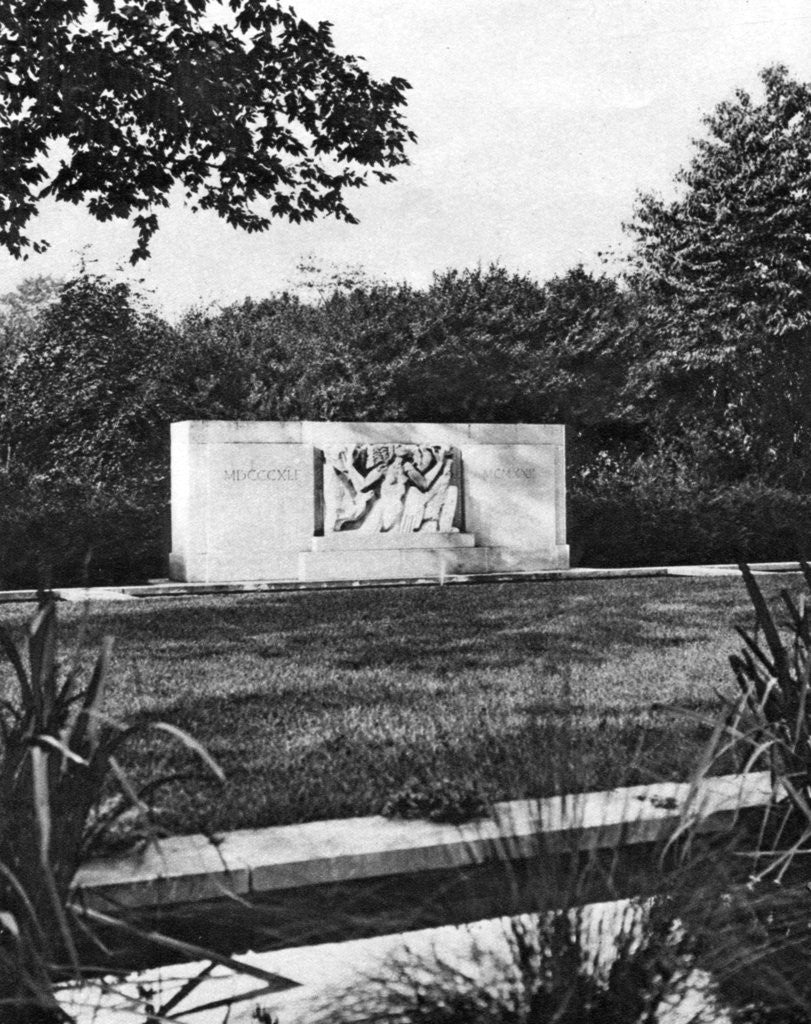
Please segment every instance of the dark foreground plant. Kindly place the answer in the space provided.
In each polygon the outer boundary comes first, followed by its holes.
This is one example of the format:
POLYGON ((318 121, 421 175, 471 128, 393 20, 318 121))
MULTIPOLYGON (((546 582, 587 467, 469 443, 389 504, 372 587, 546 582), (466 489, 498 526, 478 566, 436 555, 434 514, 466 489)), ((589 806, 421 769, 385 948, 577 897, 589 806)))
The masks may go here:
MULTIPOLYGON (((780 594, 787 620, 777 621, 747 566, 741 569, 756 615, 756 631, 739 630, 746 648, 730 660, 742 694, 739 701, 726 703, 712 726, 707 748, 693 774, 680 821, 658 850, 648 850, 647 880, 657 895, 625 903, 621 915, 592 905, 588 877, 600 863, 591 856, 583 870, 574 859, 569 884, 539 887, 533 914, 502 918, 500 941, 490 931, 482 942, 473 941, 463 955, 438 943, 426 953, 402 952, 347 990, 337 993, 319 1018, 343 1024, 590 1024, 653 1024, 673 1009, 688 1024, 709 1024, 721 1018, 739 1024, 797 1024, 811 1020, 811 900, 806 862, 798 855, 811 847, 811 761, 808 696, 811 656, 811 627, 805 599, 780 594), (726 833, 707 835, 702 828, 704 788, 714 763, 732 752, 745 772, 766 761, 772 769, 774 799, 760 812, 734 815, 726 833)), ((609 899, 621 896, 624 851, 619 837, 600 880, 609 899)), ((539 879, 549 876, 555 858, 539 836, 540 854, 530 862, 529 875, 539 879)), ((811 588, 811 568, 802 565, 806 582, 811 588)), ((503 859, 508 862, 511 852, 505 836, 503 859)))
POLYGON ((433 821, 459 824, 481 818, 489 813, 490 803, 476 782, 464 783, 445 777, 437 779, 425 780, 414 778, 387 799, 382 808, 382 814, 387 817, 408 819, 423 818, 433 821))
MULTIPOLYGON (((752 633, 738 628, 746 646, 740 654, 731 656, 730 662, 754 724, 753 738, 768 755, 773 775, 785 788, 791 802, 799 812, 807 817, 811 790, 811 707, 808 700, 809 680, 811 676, 811 628, 806 594, 795 599, 785 587, 780 596, 788 617, 782 622, 773 614, 748 566, 742 564, 740 568, 756 614, 756 631, 752 633)), ((806 583, 811 589, 811 566, 804 562, 801 566, 806 583)))
MULTIPOLYGON (((728 985, 746 974, 746 956, 759 952, 751 937, 746 941, 743 892, 732 911, 726 894, 740 890, 733 874, 735 834, 708 842, 695 837, 688 862, 683 862, 662 844, 629 850, 614 832, 614 847, 571 855, 562 854, 559 835, 548 842, 540 833, 535 855, 519 863, 510 859, 516 852, 508 834, 493 847, 509 890, 522 890, 517 903, 499 894, 503 916, 466 925, 403 935, 401 948, 372 966, 369 962, 347 986, 324 993, 308 1020, 333 1024, 650 1024, 668 1019, 671 1010, 683 1024, 714 1023, 726 1001, 708 967, 717 968, 728 985), (653 884, 657 896, 629 896, 630 892, 644 893, 653 884)), ((764 982, 757 991, 770 991, 764 982)))
MULTIPOLYGON (((713 722, 706 750, 691 779, 694 796, 718 760, 733 754, 742 773, 768 766, 771 777, 771 800, 757 820, 743 815, 736 818, 730 840, 705 861, 697 890, 705 896, 683 904, 685 923, 697 940, 703 968, 710 973, 731 1019, 749 1024, 797 1024, 811 1020, 811 890, 809 862, 811 851, 811 709, 808 698, 811 669, 811 630, 807 592, 794 595, 784 587, 775 605, 766 600, 749 566, 738 563, 756 617, 754 630, 736 628, 745 646, 729 660, 741 694, 737 701, 729 701, 713 722)), ((687 814, 676 835, 684 850, 690 849, 693 812, 687 814)), ((811 590, 811 565, 799 563, 807 589, 811 590)))
MULTIPOLYGON (((811 675, 811 629, 807 592, 795 595, 783 587, 776 607, 766 600, 750 568, 742 562, 739 567, 755 613, 754 630, 737 629, 745 647, 729 659, 741 693, 738 702, 729 702, 713 725, 712 736, 694 778, 703 779, 715 761, 733 751, 743 772, 767 765, 771 773, 772 798, 756 829, 742 821, 737 823, 737 841, 731 854, 739 863, 734 881, 709 887, 709 897, 689 920, 692 931, 702 936, 703 961, 729 1006, 730 1019, 748 1024, 797 1024, 811 1020, 811 897, 809 890, 811 839, 811 709, 808 698, 811 675)), ((811 566, 804 561, 799 564, 807 590, 811 590, 811 566)))
MULTIPOLYGON (((734 821, 726 834, 702 834, 689 806, 685 806, 684 829, 675 842, 641 850, 645 863, 639 878, 629 880, 632 893, 654 889, 656 896, 627 898, 629 865, 635 854, 618 837, 613 848, 569 863, 558 877, 560 851, 543 845, 524 873, 516 868, 515 885, 528 884, 533 912, 469 926, 469 943, 460 943, 450 928, 428 945, 404 935, 402 950, 360 976, 346 989, 327 993, 314 1020, 332 1024, 650 1024, 674 1018, 687 1024, 712 1024, 721 1019, 740 1024, 794 1024, 811 1019, 811 980, 806 967, 811 960, 811 898, 803 885, 780 888, 751 882, 748 857, 758 836, 734 821)), ((507 871, 511 848, 506 836, 502 853, 507 871)))
MULTIPOLYGON (((51 1024, 69 1019, 55 998, 53 984, 70 977, 78 980, 94 970, 79 959, 77 936, 93 942, 92 923, 117 927, 116 921, 70 905, 68 892, 78 866, 111 824, 132 809, 146 837, 155 836, 149 800, 162 778, 138 788, 116 757, 125 741, 143 726, 124 727, 103 717, 101 709, 113 641, 106 639, 85 686, 81 683, 81 646, 72 666, 63 674, 59 663, 56 612, 53 597, 45 594, 28 629, 23 651, 18 649, 5 627, 0 626, 0 646, 13 671, 9 686, 0 679, 0 988, 0 1021, 16 1024, 51 1024)), ((223 781, 222 771, 200 744, 176 726, 158 722, 146 726, 169 733, 197 755, 216 778, 223 781)), ((207 951, 152 934, 151 941, 170 946, 187 959, 199 959, 207 951)), ((277 991, 282 980, 265 972, 245 969, 265 981, 262 991, 277 991)), ((95 949, 101 953, 105 946, 97 940, 95 949)), ((238 967, 226 957, 216 960, 238 967)))
POLYGON ((499 950, 479 944, 475 937, 463 957, 437 951, 392 958, 363 991, 343 994, 338 1008, 323 1016, 342 1024, 528 1024, 653 1024, 660 1010, 682 990, 691 967, 687 941, 666 917, 654 923, 650 911, 631 903, 625 908, 610 950, 594 950, 602 943, 587 915, 581 910, 524 915, 500 922, 499 950))

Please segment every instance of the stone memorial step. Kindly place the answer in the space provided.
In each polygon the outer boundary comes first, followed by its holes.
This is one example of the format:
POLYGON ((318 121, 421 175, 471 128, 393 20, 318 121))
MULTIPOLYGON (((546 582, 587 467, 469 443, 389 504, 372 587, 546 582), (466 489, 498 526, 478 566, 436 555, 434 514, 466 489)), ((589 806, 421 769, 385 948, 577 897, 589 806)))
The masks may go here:
POLYGON ((345 531, 323 536, 312 537, 312 552, 329 552, 404 549, 440 549, 473 548, 475 544, 475 535, 468 533, 450 533, 428 532, 412 533, 396 532, 367 534, 359 531, 345 531))

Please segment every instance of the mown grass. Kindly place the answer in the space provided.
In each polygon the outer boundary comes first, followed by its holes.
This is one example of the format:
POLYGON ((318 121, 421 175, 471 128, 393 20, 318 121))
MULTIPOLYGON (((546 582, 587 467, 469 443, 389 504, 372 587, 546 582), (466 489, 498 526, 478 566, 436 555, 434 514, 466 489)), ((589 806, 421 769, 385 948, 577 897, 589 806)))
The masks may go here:
MULTIPOLYGON (((106 710, 116 720, 154 718, 177 724, 192 733, 221 762, 228 779, 224 789, 202 778, 175 783, 161 796, 173 831, 211 831, 373 813, 413 777, 427 781, 443 777, 478 786, 493 800, 685 777, 695 764, 708 730, 693 719, 672 714, 675 707, 713 714, 721 704, 717 692, 735 693, 726 656, 739 647, 732 625, 753 623, 743 585, 736 579, 680 579, 668 578, 228 596, 91 605, 87 644, 91 651, 105 632, 115 635, 116 646, 106 710)), ((156 733, 134 741, 123 760, 139 781, 190 765, 178 747, 156 733)), ((80 606, 59 606, 65 654, 72 649, 84 611, 80 606)), ((32 606, 0 605, 0 617, 20 632, 32 606)), ((785 580, 765 580, 764 589, 773 596, 785 580)))

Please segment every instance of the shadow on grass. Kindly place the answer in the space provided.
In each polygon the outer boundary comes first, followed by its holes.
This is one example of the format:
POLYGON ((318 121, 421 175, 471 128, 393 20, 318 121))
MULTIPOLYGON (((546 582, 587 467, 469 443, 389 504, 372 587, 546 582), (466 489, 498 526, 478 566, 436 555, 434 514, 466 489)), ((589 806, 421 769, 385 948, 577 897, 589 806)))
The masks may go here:
MULTIPOLYGON (((471 646, 478 650, 491 646, 509 660, 546 653, 560 643, 574 644, 577 655, 602 660, 607 648, 625 645, 671 646, 708 639, 695 617, 703 612, 700 604, 684 605, 691 617, 691 629, 668 637, 666 627, 680 620, 678 603, 668 615, 658 612, 650 598, 675 587, 671 581, 650 580, 643 588, 638 581, 623 581, 624 589, 611 591, 580 582, 540 589, 537 585, 497 585, 468 588, 418 588, 414 590, 353 591, 199 599, 169 603, 129 604, 93 610, 94 631, 112 632, 122 644, 140 640, 154 647, 156 641, 168 644, 161 657, 199 656, 201 646, 208 656, 232 652, 235 646, 272 658, 287 652, 317 660, 326 648, 342 657, 358 659, 367 651, 372 664, 405 664, 471 646), (594 592, 594 601, 583 601, 585 587, 594 592)), ((714 611, 714 594, 707 593, 707 611, 714 611)))
MULTIPOLYGON (((331 701, 341 712, 324 719, 326 695, 289 692, 270 695, 257 692, 196 700, 188 696, 160 710, 160 718, 190 731, 217 759, 227 774, 224 790, 205 779, 185 781, 168 787, 161 800, 173 830, 218 832, 238 827, 254 827, 378 813, 388 798, 410 783, 446 778, 460 785, 476 786, 491 802, 682 778, 697 759, 708 734, 707 728, 687 718, 674 724, 672 716, 643 709, 641 714, 584 711, 576 706, 531 704, 500 719, 484 706, 471 705, 463 720, 458 715, 449 729, 440 709, 414 694, 401 693, 399 703, 383 693, 370 706, 378 713, 365 718, 357 707, 357 693, 341 707, 341 696, 333 693, 331 701)), ((137 777, 183 770, 183 757, 158 737, 134 744, 124 758, 125 766, 137 777)), ((717 773, 734 770, 734 764, 718 763, 717 773)))
MULTIPOLYGON (((688 705, 698 712, 714 711, 713 687, 725 672, 730 615, 743 615, 744 597, 738 580, 686 581, 668 579, 550 585, 526 584, 220 597, 97 606, 91 616, 88 647, 104 632, 116 635, 116 682, 109 695, 110 713, 118 720, 164 719, 191 731, 222 763, 230 779, 224 793, 189 783, 165 798, 177 828, 195 832, 208 817, 211 830, 372 813, 413 778, 448 778, 476 784, 493 799, 543 795, 565 788, 604 788, 627 782, 685 778, 705 735, 701 725, 672 717, 666 706, 688 705)), ((155 735, 133 745, 126 764, 141 778, 179 769, 177 758, 155 735)), ((63 637, 75 632, 82 610, 68 607, 63 620, 63 637)))

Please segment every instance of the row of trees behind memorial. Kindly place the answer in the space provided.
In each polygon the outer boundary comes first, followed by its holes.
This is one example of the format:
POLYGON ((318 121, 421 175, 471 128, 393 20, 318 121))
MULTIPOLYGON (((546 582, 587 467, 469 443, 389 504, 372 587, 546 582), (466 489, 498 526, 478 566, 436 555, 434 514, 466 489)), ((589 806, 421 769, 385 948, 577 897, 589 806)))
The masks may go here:
POLYGON ((811 90, 779 67, 764 71, 765 100, 758 104, 742 91, 710 115, 689 167, 679 174, 674 201, 641 195, 628 228, 633 244, 631 259, 620 277, 592 275, 578 268, 542 284, 498 266, 437 274, 427 289, 367 281, 362 274, 325 285, 311 302, 283 293, 216 311, 194 310, 170 326, 125 286, 84 272, 70 282, 30 281, 4 301, 0 318, 0 558, 4 585, 31 583, 53 566, 53 582, 87 577, 94 581, 161 575, 168 538, 168 423, 179 418, 343 419, 562 422, 569 424, 571 542, 576 560, 589 565, 779 558, 805 553, 811 536, 811 359, 811 90))

